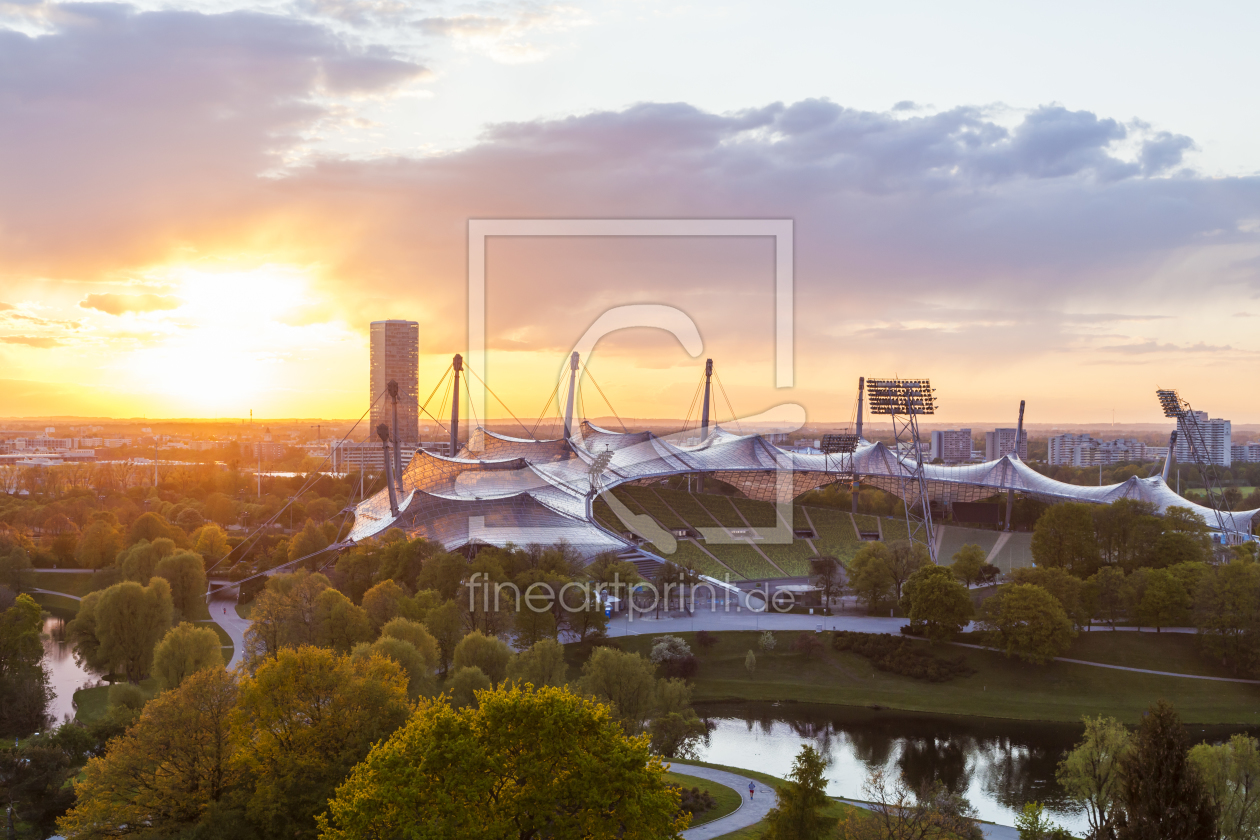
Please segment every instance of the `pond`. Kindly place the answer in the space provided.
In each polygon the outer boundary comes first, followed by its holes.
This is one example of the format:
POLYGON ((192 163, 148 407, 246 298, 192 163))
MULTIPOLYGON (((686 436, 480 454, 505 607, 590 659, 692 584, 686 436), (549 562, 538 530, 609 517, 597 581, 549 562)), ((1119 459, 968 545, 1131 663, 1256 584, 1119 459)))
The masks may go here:
MULTIPOLYGON (((1026 802, 1041 801, 1056 820, 1080 837, 1088 829, 1084 812, 1068 800, 1053 776, 1060 757, 1077 743, 1083 730, 1081 725, 917 714, 852 707, 802 704, 736 703, 701 705, 696 710, 713 725, 707 743, 699 751, 699 760, 785 777, 802 745, 811 744, 830 759, 828 794, 864 800, 862 787, 871 770, 882 769, 891 777, 904 774, 913 788, 938 780, 953 792, 963 794, 977 810, 981 819, 1010 826, 1026 802)), ((1243 728, 1193 726, 1188 728, 1193 742, 1223 740, 1243 728)))
POLYGON ((65 620, 54 616, 46 617, 43 628, 44 663, 49 672, 50 684, 54 695, 47 711, 57 724, 75 715, 73 696, 76 690, 102 684, 101 676, 97 673, 82 667, 75 660, 72 646, 65 642, 65 620))

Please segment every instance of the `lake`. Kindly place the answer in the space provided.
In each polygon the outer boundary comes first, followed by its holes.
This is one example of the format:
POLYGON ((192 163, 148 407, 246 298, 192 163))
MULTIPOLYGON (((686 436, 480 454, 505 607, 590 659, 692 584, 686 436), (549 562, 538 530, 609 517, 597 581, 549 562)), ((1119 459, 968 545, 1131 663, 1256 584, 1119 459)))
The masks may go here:
MULTIPOLYGON (((830 758, 828 794, 863 800, 862 786, 871 770, 881 768, 892 778, 903 773, 914 788, 938 780, 951 790, 967 797, 982 819, 1010 826, 1026 802, 1041 801, 1056 820, 1080 837, 1088 829, 1084 811, 1068 801, 1053 775, 1060 758, 1081 738, 1082 725, 929 715, 851 707, 802 704, 730 703, 697 705, 697 711, 713 725, 707 743, 698 752, 702 761, 749 769, 785 778, 800 747, 808 743, 830 758)), ((1191 741, 1221 741, 1244 728, 1190 726, 1191 741)))
POLYGON ((80 666, 75 660, 72 646, 64 641, 64 620, 57 617, 46 617, 43 628, 44 663, 48 670, 54 695, 48 711, 57 724, 74 715, 73 695, 76 690, 101 684, 100 674, 80 666))

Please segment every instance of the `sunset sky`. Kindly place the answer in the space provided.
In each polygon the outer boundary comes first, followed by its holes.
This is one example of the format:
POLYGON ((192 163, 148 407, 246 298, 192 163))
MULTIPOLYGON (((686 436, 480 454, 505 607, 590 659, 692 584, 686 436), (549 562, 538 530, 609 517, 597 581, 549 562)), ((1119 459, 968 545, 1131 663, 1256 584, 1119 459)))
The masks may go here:
MULTIPOLYGON (((629 303, 670 303, 694 318, 705 344, 695 360, 663 331, 631 330, 600 343, 590 368, 622 415, 682 416, 706 356, 713 356, 737 411, 751 415, 781 403, 800 403, 813 421, 848 418, 858 374, 932 377, 946 422, 1011 421, 1022 398, 1034 423, 1159 421, 1155 387, 1176 387, 1196 406, 1239 423, 1260 423, 1260 109, 1255 108, 1260 5, 1203 2, 1191 16, 1156 3, 926 3, 405 2, 401 0, 167 3, 58 3, 0 0, 0 416, 357 417, 367 406, 368 322, 389 317, 421 322, 422 392, 466 346, 466 231, 469 218, 788 218, 795 221, 795 388, 774 388, 772 239, 492 239, 486 260, 490 383, 518 414, 536 416, 566 351, 606 308, 629 303)), ((589 390, 589 413, 605 413, 589 390)))

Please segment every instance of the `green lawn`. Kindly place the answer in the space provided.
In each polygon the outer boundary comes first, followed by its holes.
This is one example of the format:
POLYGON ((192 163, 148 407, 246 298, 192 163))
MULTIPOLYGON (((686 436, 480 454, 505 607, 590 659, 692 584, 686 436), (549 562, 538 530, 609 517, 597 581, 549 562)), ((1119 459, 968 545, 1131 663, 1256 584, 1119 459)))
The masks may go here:
POLYGON ((665 782, 688 789, 697 788, 710 794, 716 802, 716 807, 702 814, 694 816, 691 827, 699 826, 725 816, 738 809, 742 803, 742 797, 740 793, 724 785, 697 777, 673 772, 664 773, 665 782))
MULTIPOLYGON (((930 683, 876 671, 859 655, 831 650, 829 633, 824 633, 824 652, 812 661, 788 651, 797 631, 777 633, 778 649, 769 653, 759 650, 756 631, 716 633, 720 643, 708 654, 700 655, 701 668, 694 682, 694 702, 726 701, 804 702, 879 707, 910 711, 1015 719, 1075 722, 1085 715, 1109 715, 1134 724, 1149 705, 1161 698, 1173 703, 1187 723, 1260 725, 1260 686, 1131 673, 1065 662, 1036 667, 996 652, 953 647, 941 648, 942 655, 962 658, 977 673, 945 683, 930 683), (744 656, 749 649, 755 652, 758 667, 752 676, 744 669, 744 656)), ((1211 663, 1196 662, 1191 639, 1179 634, 1102 633, 1094 631, 1071 652, 1079 658, 1145 668, 1157 661, 1166 670, 1213 674, 1211 663)), ((622 649, 647 655, 652 643, 652 635, 617 638, 622 649)), ((584 646, 571 645, 566 649, 576 675, 584 658, 584 646)), ((690 642, 694 634, 681 633, 690 642)))
POLYGON ((58 617, 68 621, 76 617, 80 602, 68 597, 43 593, 30 593, 31 597, 46 611, 58 617))
MULTIPOLYGON (((73 698, 76 709, 76 719, 82 723, 90 723, 102 717, 108 709, 108 700, 109 684, 75 691, 73 698)), ((156 681, 152 678, 141 681, 140 686, 150 700, 157 692, 156 681)))
POLYGON ((235 606, 235 610, 238 616, 249 621, 254 604, 253 600, 248 602, 243 604, 238 604, 235 606))
POLYGON ((93 590, 93 580, 95 576, 91 574, 63 574, 44 572, 32 572, 31 577, 33 587, 82 597, 93 590))

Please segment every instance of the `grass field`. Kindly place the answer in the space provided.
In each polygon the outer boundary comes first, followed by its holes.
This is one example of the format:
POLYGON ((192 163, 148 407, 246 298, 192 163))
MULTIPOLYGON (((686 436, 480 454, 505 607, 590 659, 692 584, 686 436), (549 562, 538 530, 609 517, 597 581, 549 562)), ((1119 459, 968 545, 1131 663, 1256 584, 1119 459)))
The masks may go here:
POLYGON ((704 779, 675 772, 668 772, 663 775, 666 782, 687 789, 698 788, 709 793, 715 799, 716 807, 702 814, 694 816, 691 827, 702 825, 725 816, 738 809, 742 803, 742 797, 740 793, 724 785, 704 779))
POLYGON ((68 621, 74 619, 78 611, 79 601, 63 596, 44 593, 30 593, 31 596, 42 609, 58 617, 68 621))
MULTIPOLYGON (((90 723, 99 719, 108 711, 108 694, 110 686, 104 685, 75 691, 73 698, 76 709, 76 719, 82 723, 90 723)), ((147 679, 140 682, 140 687, 150 700, 157 692, 157 685, 153 679, 147 679)))
MULTIPOLYGON (((694 681, 694 702, 727 701, 803 702, 880 707, 910 711, 1013 719, 1076 722, 1084 715, 1109 715, 1134 724, 1151 704, 1161 698, 1173 703, 1187 723, 1260 725, 1260 686, 1123 672, 1088 665, 1056 662, 1045 666, 1030 665, 996 652, 947 646, 938 650, 942 656, 959 657, 977 672, 973 676, 935 684, 875 671, 862 656, 831 650, 829 634, 825 634, 824 652, 812 660, 788 651, 796 632, 779 632, 777 650, 765 653, 757 646, 757 632, 717 632, 719 643, 710 653, 700 656, 700 670, 694 681), (753 650, 758 662, 752 676, 743 667, 746 651, 753 650)), ((1141 634, 1094 632, 1079 638, 1068 657, 1144 668, 1156 664, 1160 670, 1218 676, 1213 664, 1202 661, 1193 650, 1193 639, 1182 634, 1141 634)), ((647 655, 652 643, 652 635, 616 639, 623 649, 647 655)), ((586 656, 581 646, 569 645, 568 654, 575 674, 586 656)))
POLYGON ((63 574, 43 572, 35 572, 31 575, 33 587, 64 593, 81 597, 94 590, 93 580, 95 576, 88 574, 63 574))

